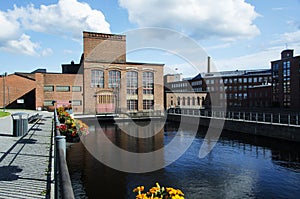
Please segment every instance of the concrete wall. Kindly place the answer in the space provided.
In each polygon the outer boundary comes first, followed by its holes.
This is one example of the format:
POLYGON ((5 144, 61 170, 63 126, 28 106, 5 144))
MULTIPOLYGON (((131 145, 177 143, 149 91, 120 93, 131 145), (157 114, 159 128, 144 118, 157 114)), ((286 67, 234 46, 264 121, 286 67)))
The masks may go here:
MULTIPOLYGON (((226 130, 233 131, 239 133, 245 133, 249 134, 269 137, 286 140, 297 142, 300 142, 300 126, 295 126, 281 125, 266 123, 248 122, 233 120, 226 119, 224 125, 223 129, 226 130)), ((182 122, 194 125, 204 126, 208 126, 210 124, 211 118, 194 116, 168 114, 168 120, 176 122, 182 122)), ((214 118, 215 122, 220 123, 225 120, 220 118, 214 118)))

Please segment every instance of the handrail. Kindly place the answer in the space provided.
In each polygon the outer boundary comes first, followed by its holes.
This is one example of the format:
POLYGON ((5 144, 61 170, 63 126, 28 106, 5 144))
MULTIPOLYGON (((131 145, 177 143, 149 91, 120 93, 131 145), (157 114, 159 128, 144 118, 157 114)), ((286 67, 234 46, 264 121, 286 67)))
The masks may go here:
POLYGON ((59 123, 57 115, 57 111, 55 107, 54 112, 54 123, 55 145, 55 149, 54 170, 55 176, 54 174, 55 188, 55 199, 61 198, 64 199, 75 199, 74 194, 70 178, 66 160, 66 143, 65 136, 61 136, 59 130, 59 123))
POLYGON ((59 158, 58 157, 59 164, 58 169, 60 172, 59 178, 60 182, 60 194, 61 198, 66 199, 73 199, 75 198, 74 195, 68 170, 67 164, 65 160, 65 156, 64 151, 63 149, 58 149, 57 154, 59 158))
POLYGON ((234 120, 247 122, 268 123, 274 125, 281 125, 294 126, 299 127, 300 125, 300 119, 299 114, 293 114, 271 113, 260 112, 232 111, 216 111, 201 109, 187 109, 171 108, 167 110, 168 114, 172 114, 189 115, 201 117, 217 118, 229 120, 234 120))

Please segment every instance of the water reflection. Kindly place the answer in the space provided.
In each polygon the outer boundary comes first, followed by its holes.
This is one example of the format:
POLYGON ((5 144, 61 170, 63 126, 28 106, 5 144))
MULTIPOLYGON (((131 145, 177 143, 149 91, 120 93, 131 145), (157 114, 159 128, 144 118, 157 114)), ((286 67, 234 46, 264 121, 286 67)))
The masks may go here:
MULTIPOLYGON (((182 189, 185 193, 187 198, 296 198, 300 193, 300 171, 299 167, 300 147, 294 143, 228 132, 222 132, 222 135, 215 148, 203 159, 198 158, 199 150, 202 144, 206 129, 200 129, 194 140, 194 135, 189 126, 180 126, 181 130, 176 124, 169 123, 152 137, 138 139, 125 133, 119 128, 117 124, 101 124, 102 129, 111 142, 126 150, 133 152, 145 153, 161 149, 175 138, 184 143, 188 140, 193 139, 192 144, 186 152, 177 161, 162 169, 152 172, 137 174, 117 171, 106 166, 92 156, 82 143, 73 144, 68 150, 68 163, 77 198, 134 198, 132 191, 133 188, 140 185, 145 185, 147 189, 157 182, 164 185, 182 189)), ((86 138, 89 142, 90 146, 97 148, 104 144, 103 140, 99 140, 98 133, 99 129, 98 125, 90 124, 91 128, 94 132, 86 138)), ((162 161, 171 154, 164 151, 164 154, 158 158, 162 161)), ((104 151, 107 156, 112 155, 107 149, 100 147, 104 151)), ((145 133, 152 135, 154 131, 151 131, 152 126, 145 133)), ((143 133, 136 129, 130 129, 136 134, 143 133)), ((121 165, 127 159, 123 159, 118 161, 121 165)), ((145 124, 142 123, 139 125, 144 128, 145 124)), ((156 123, 157 127, 161 126, 161 123, 156 123)))

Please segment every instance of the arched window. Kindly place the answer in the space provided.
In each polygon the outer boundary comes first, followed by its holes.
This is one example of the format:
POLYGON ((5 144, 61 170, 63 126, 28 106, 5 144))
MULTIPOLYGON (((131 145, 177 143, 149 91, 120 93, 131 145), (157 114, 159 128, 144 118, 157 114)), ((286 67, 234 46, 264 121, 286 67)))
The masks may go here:
POLYGON ((178 97, 177 100, 177 104, 179 107, 181 103, 180 102, 180 97, 178 97))
POLYGON ((93 69, 95 70, 91 70, 91 87, 96 87, 103 88, 104 86, 104 72, 101 70, 93 69))
POLYGON ((109 88, 115 88, 119 87, 120 83, 121 75, 120 71, 115 70, 111 70, 110 72, 109 70, 109 88))
POLYGON ((195 97, 192 97, 192 105, 195 106, 195 97))
POLYGON ((185 102, 185 97, 184 96, 182 100, 182 104, 184 107, 186 103, 185 102))
POLYGON ((154 73, 152 72, 143 72, 143 94, 154 94, 154 73))
POLYGON ((198 95, 197 100, 197 105, 201 106, 200 105, 200 97, 198 95))
POLYGON ((126 73, 126 80, 127 94, 134 95, 138 94, 138 73, 134 71, 130 71, 126 73))
POLYGON ((187 97, 187 105, 190 106, 190 97, 187 97))

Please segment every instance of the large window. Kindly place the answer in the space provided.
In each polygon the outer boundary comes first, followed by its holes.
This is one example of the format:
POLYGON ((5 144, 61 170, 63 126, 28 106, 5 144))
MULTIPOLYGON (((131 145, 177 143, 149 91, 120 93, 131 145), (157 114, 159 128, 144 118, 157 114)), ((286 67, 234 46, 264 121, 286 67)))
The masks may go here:
POLYGON ((284 93, 283 98, 284 107, 290 107, 291 103, 291 99, 290 92, 291 88, 290 87, 290 61, 284 61, 283 64, 283 95, 284 93))
POLYGON ((75 92, 80 92, 81 90, 81 86, 72 86, 72 91, 75 92))
POLYGON ((138 101, 136 100, 127 100, 127 110, 137 110, 138 106, 138 101))
POLYGON ((72 102, 72 106, 81 106, 82 105, 82 101, 80 100, 73 100, 72 102))
POLYGON ((152 100, 143 100, 143 109, 146 110, 154 109, 153 104, 154 106, 154 101, 152 100))
POLYGON ((54 86, 52 85, 45 85, 44 87, 44 91, 47 92, 53 92, 54 90, 54 86))
POLYGON ((96 87, 103 88, 104 86, 104 74, 102 70, 92 70, 91 73, 91 87, 96 87))
POLYGON ((120 84, 121 75, 120 71, 115 70, 111 70, 110 72, 109 70, 109 88, 118 88, 120 84))
POLYGON ((70 90, 70 86, 56 86, 56 91, 59 92, 69 92, 70 90))
POLYGON ((133 71, 130 71, 126 73, 127 94, 135 95, 138 94, 138 73, 133 71))
POLYGON ((53 100, 44 100, 44 106, 52 106, 53 104, 53 102, 52 104, 53 100))
POLYGON ((143 72, 143 94, 154 94, 154 73, 152 72, 143 72))

